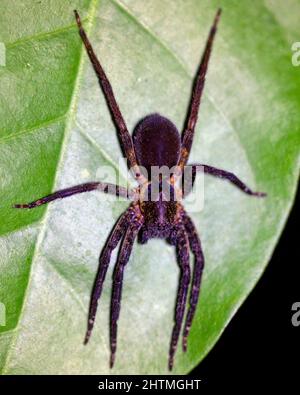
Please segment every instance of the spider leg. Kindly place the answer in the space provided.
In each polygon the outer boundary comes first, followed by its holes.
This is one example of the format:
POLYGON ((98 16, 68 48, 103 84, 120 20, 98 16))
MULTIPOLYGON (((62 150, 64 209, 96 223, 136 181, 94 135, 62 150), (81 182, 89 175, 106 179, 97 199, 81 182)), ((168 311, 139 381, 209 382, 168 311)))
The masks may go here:
POLYGON ((175 314, 175 323, 173 329, 170 346, 169 355, 169 361, 168 365, 170 371, 173 367, 174 356, 176 351, 181 328, 184 316, 185 309, 190 278, 189 253, 189 244, 186 232, 182 227, 178 234, 177 239, 177 246, 178 260, 181 271, 180 283, 178 291, 175 314))
POLYGON ((111 114, 114 123, 119 133, 119 137, 121 141, 121 145, 128 160, 130 168, 134 171, 135 178, 140 182, 144 181, 144 178, 141 173, 138 166, 133 144, 131 136, 128 131, 127 127, 117 103, 110 83, 97 57, 87 36, 85 31, 82 26, 80 17, 77 11, 74 10, 75 15, 77 24, 79 29, 79 33, 84 44, 88 55, 93 66, 95 72, 98 78, 100 85, 102 89, 111 114))
POLYGON ((190 297, 190 306, 187 315, 184 328, 183 335, 183 351, 187 351, 187 338, 189 334, 198 301, 199 297, 200 289, 202 274, 204 266, 204 256, 202 250, 201 243, 194 224, 188 215, 185 212, 183 215, 183 220, 185 227, 188 236, 191 249, 195 257, 194 269, 193 272, 192 287, 190 297))
POLYGON ((110 362, 110 367, 112 368, 114 364, 117 345, 117 322, 119 317, 121 304, 121 298, 123 279, 124 269, 129 259, 132 249, 134 241, 139 230, 142 224, 137 218, 132 225, 128 228, 124 237, 117 262, 114 273, 111 309, 110 336, 111 355, 110 362))
POLYGON ((182 145, 180 157, 178 164, 181 173, 188 159, 192 144, 195 127, 197 121, 201 98, 205 82, 205 78, 214 38, 217 29, 217 25, 221 14, 221 9, 218 9, 206 43, 206 45, 201 61, 200 65, 194 85, 193 89, 191 102, 187 118, 186 126, 182 136, 182 145))
MULTIPOLYGON (((195 165, 191 165, 186 167, 192 167, 192 186, 193 186, 195 179, 197 171, 202 171, 205 173, 215 176, 219 178, 228 180, 229 181, 245 193, 252 196, 261 197, 265 197, 267 194, 263 192, 254 192, 235 175, 233 173, 207 165, 202 164, 199 164, 195 165)), ((187 191, 188 193, 192 188, 187 191)))
POLYGON ((112 252, 115 249, 129 224, 131 219, 134 214, 132 207, 129 207, 125 213, 120 217, 107 241, 105 246, 101 254, 99 261, 98 273, 97 274, 94 285, 91 298, 89 311, 87 331, 85 337, 84 344, 87 344, 91 335, 93 328, 98 305, 98 301, 101 295, 103 285, 107 271, 109 265, 112 252))
POLYGON ((22 209, 26 208, 31 209, 48 203, 57 199, 65 198, 77 194, 97 190, 107 193, 113 194, 117 196, 120 196, 133 199, 134 195, 134 192, 123 187, 116 185, 108 183, 94 182, 90 182, 88 183, 82 184, 61 190, 55 192, 39 199, 30 203, 24 204, 15 204, 12 208, 22 208, 22 209))

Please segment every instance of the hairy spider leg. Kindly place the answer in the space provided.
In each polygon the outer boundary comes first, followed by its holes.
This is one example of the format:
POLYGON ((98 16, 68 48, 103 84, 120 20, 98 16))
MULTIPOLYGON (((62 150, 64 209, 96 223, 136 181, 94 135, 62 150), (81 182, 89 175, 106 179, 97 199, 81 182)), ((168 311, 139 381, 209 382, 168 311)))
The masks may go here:
POLYGON ((183 221, 186 231, 188 235, 190 247, 193 253, 195 258, 191 291, 190 294, 190 306, 187 314, 183 332, 183 351, 187 351, 187 340, 195 313, 199 297, 202 275, 204 267, 204 257, 199 236, 196 228, 192 221, 185 211, 183 213, 183 221))
POLYGON ((183 321, 188 291, 190 280, 189 250, 189 244, 187 236, 185 230, 182 226, 178 233, 177 238, 177 243, 176 245, 177 249, 178 261, 180 268, 181 273, 176 305, 175 314, 175 323, 173 329, 170 346, 169 355, 169 361, 168 366, 171 371, 173 367, 174 358, 183 321))
POLYGON ((249 195, 259 197, 264 197, 268 195, 263 192, 254 192, 245 184, 234 174, 230 172, 207 165, 203 164, 192 164, 185 167, 192 168, 192 177, 191 188, 188 189, 184 195, 185 197, 190 192, 194 183, 197 172, 200 171, 217 177, 223 179, 227 180, 233 184, 245 193, 249 195))
POLYGON ((75 9, 74 11, 81 38, 85 46, 86 50, 98 79, 106 100, 114 123, 118 131, 123 150, 128 160, 130 169, 134 170, 134 176, 140 183, 145 181, 144 177, 141 173, 138 165, 132 139, 118 105, 115 98, 111 85, 94 51, 85 31, 82 26, 80 17, 77 11, 75 9))
POLYGON ((186 125, 182 135, 182 142, 180 158, 178 164, 178 169, 180 173, 182 172, 184 167, 187 162, 190 152, 192 145, 195 127, 197 121, 201 98, 205 82, 205 78, 208 64, 217 27, 218 22, 221 14, 221 9, 218 9, 206 43, 206 45, 197 74, 196 80, 194 84, 191 102, 188 113, 186 125))
POLYGON ((115 360, 115 356, 117 347, 117 322, 120 314, 121 300, 122 289, 123 281, 123 276, 125 267, 128 262, 132 249, 134 241, 142 225, 142 221, 140 219, 136 218, 132 224, 128 228, 125 235, 121 246, 120 251, 114 273, 113 280, 113 287, 111 305, 110 337, 110 345, 111 349, 110 366, 112 368, 114 364, 115 360))
POLYGON ((16 204, 12 207, 17 208, 32 208, 36 207, 41 206, 50 202, 57 199, 63 199, 67 197, 81 193, 93 191, 97 190, 102 192, 107 193, 118 196, 121 196, 128 199, 133 199, 135 195, 134 192, 126 188, 116 185, 108 183, 100 182, 87 182, 86 184, 74 185, 76 186, 57 191, 41 198, 30 203, 20 204, 16 204))
POLYGON ((124 187, 108 183, 94 182, 90 182, 63 189, 55 192, 39 199, 30 203, 24 204, 16 204, 12 207, 17 208, 26 208, 31 209, 48 203, 57 199, 61 199, 77 194, 91 191, 96 190, 114 195, 132 199, 134 198, 134 191, 129 190, 124 187))
POLYGON ((132 207, 129 207, 121 217, 115 226, 100 256, 99 263, 98 272, 95 281, 93 289, 91 298, 89 311, 87 331, 85 337, 84 344, 87 344, 91 335, 93 328, 98 305, 98 301, 101 295, 103 285, 111 257, 112 251, 116 248, 124 233, 130 224, 131 219, 134 214, 132 207))

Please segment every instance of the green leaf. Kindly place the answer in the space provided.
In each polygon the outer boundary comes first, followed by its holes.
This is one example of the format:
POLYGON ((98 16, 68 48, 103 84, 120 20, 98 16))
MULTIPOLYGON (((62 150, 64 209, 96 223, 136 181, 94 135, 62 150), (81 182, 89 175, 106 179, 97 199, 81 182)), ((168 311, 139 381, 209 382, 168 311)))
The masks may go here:
MULTIPOLYGON (((98 263, 98 257, 112 226, 128 204, 93 192, 68 198, 33 210, 12 210, 12 204, 31 201, 60 188, 98 179, 101 167, 111 165, 116 169, 121 155, 115 130, 94 73, 80 41, 73 15, 73 7, 78 9, 115 91, 118 102, 130 129, 145 115, 158 111, 171 119, 181 129, 185 118, 192 82, 215 11, 221 2, 223 12, 211 60, 191 157, 191 161, 211 164, 234 172, 252 188, 269 193, 266 199, 251 198, 225 182, 209 177, 205 177, 205 200, 202 212, 191 212, 202 239, 206 262, 200 301, 189 339, 188 351, 185 355, 178 346, 174 373, 187 373, 209 352, 230 320, 263 273, 284 225, 294 197, 299 172, 300 98, 300 68, 292 65, 291 44, 299 39, 300 1, 255 0, 251 2, 194 0, 185 1, 89 0, 13 1, 3 0, 0 18, 0 41, 6 45, 6 66, 0 66, 0 303, 6 310, 6 325, 0 328, 0 366, 3 374, 67 374, 76 373, 109 374, 167 373, 167 359, 179 273, 173 248, 161 240, 152 240, 145 246, 136 245, 126 270, 119 327, 117 360, 113 371, 109 371, 109 312, 113 261, 110 267, 98 311, 95 328, 89 345, 83 345, 90 295, 98 263)), ((120 184, 125 182, 123 169, 120 184)))

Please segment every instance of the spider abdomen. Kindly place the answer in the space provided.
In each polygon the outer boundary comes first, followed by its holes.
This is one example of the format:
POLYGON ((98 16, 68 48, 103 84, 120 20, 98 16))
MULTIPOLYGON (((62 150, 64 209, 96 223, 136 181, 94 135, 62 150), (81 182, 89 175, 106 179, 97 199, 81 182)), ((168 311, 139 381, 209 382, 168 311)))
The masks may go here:
POLYGON ((147 178, 150 178, 151 174, 151 167, 153 166, 160 167, 165 166, 170 169, 175 166, 176 166, 180 155, 181 142, 179 133, 175 125, 168 119, 158 114, 150 114, 141 121, 137 126, 134 133, 133 138, 136 155, 139 163, 147 172, 147 178))

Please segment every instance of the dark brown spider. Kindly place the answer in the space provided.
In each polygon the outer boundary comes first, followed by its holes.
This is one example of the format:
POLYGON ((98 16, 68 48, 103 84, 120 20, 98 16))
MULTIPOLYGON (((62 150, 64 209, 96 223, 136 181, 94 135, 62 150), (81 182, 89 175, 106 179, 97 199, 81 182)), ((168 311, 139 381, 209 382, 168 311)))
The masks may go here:
POLYGON ((98 78, 119 136, 122 148, 139 186, 133 190, 107 183, 91 182, 58 191, 28 204, 16 204, 14 208, 33 208, 57 199, 94 190, 110 193, 130 199, 132 203, 122 215, 115 226, 100 256, 99 267, 92 294, 85 343, 89 340, 94 324, 98 302, 112 253, 121 239, 122 241, 113 277, 110 331, 110 342, 111 350, 110 367, 114 365, 117 342, 117 322, 120 312, 121 295, 124 269, 129 259, 134 241, 138 235, 141 243, 145 243, 149 239, 155 237, 164 238, 177 248, 178 261, 181 271, 175 314, 175 322, 172 334, 169 353, 169 369, 171 370, 183 321, 190 280, 189 251, 191 250, 195 258, 189 306, 183 331, 183 351, 187 350, 187 341, 199 296, 202 273, 204 265, 204 258, 197 230, 181 204, 181 200, 191 190, 197 170, 228 180, 249 195, 263 197, 265 193, 253 192, 232 173, 206 165, 186 165, 190 152, 209 59, 213 42, 221 12, 219 8, 212 25, 194 85, 190 107, 188 113, 186 125, 181 138, 176 128, 172 122, 158 114, 152 114, 143 119, 136 129, 133 141, 130 135, 113 93, 111 86, 97 58, 82 26, 80 18, 76 10, 75 15, 81 37, 98 78), (159 189, 156 198, 149 200, 148 196, 152 183, 147 176, 152 166, 166 166, 170 169, 174 168, 167 179, 160 177, 159 189), (186 168, 192 171, 192 179, 189 190, 178 188, 175 184, 186 168), (162 189, 162 182, 169 184, 170 198, 166 200, 162 189))

